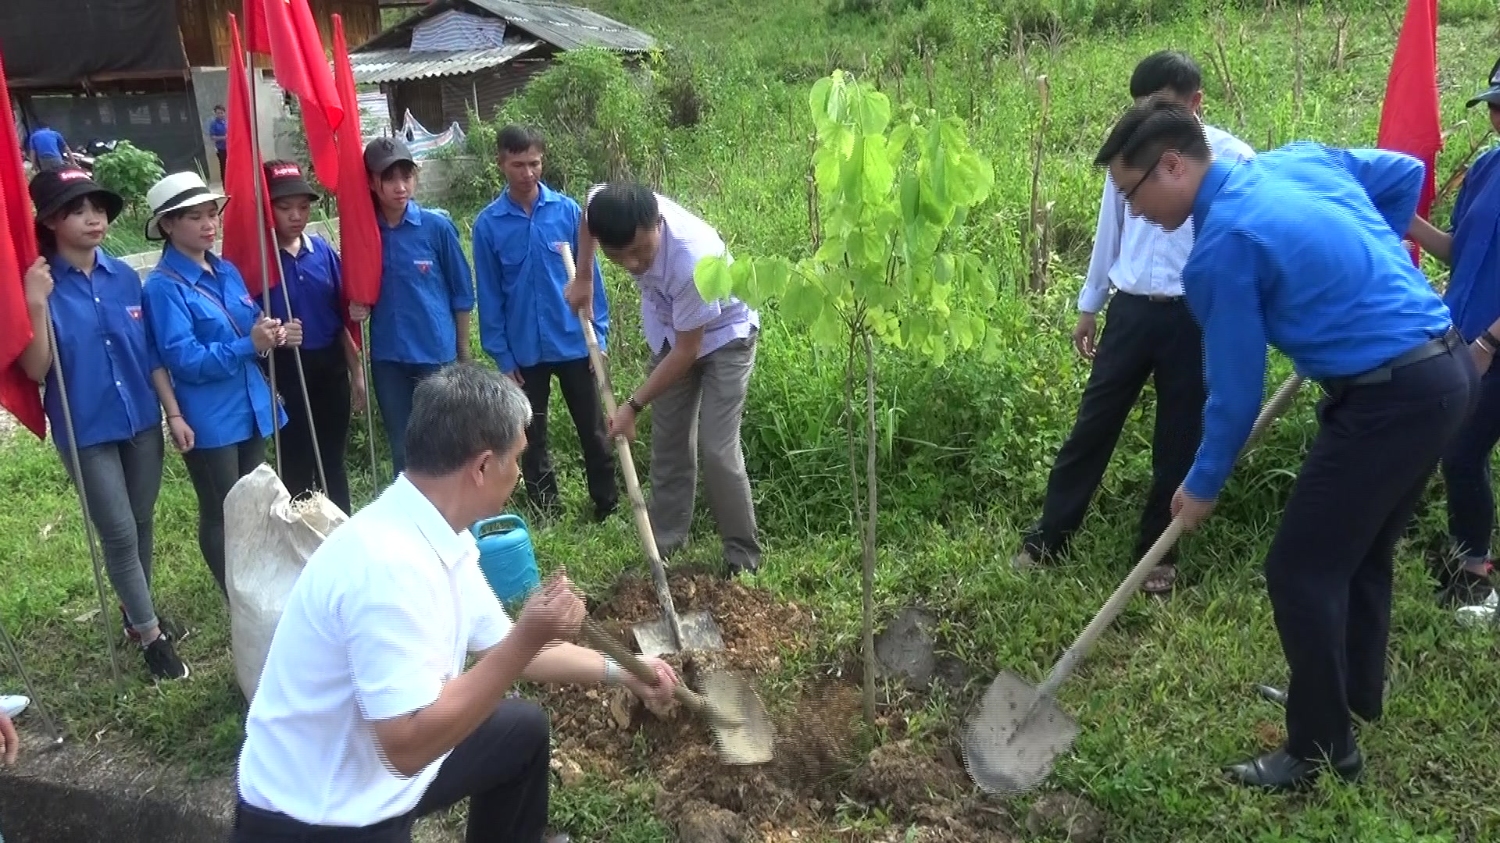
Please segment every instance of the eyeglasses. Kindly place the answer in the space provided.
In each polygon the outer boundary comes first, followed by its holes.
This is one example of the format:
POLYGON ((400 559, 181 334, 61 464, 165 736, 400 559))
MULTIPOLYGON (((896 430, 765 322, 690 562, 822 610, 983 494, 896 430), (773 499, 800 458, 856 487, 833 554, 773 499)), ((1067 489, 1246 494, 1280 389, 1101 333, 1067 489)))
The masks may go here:
POLYGON ((1129 191, 1124 194, 1124 201, 1129 202, 1135 194, 1151 176, 1153 172, 1161 162, 1165 153, 1163 152, 1144 172, 1142 176, 1129 191))

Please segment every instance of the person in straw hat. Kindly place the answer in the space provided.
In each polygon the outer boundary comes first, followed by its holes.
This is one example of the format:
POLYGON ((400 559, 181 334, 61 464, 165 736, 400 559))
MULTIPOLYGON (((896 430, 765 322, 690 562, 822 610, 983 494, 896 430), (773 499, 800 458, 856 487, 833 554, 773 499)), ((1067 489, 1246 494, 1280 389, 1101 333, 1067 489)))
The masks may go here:
POLYGON ((36 234, 42 255, 25 275, 24 286, 34 337, 19 359, 26 374, 45 387, 44 405, 63 464, 87 499, 89 515, 100 537, 108 576, 119 599, 127 636, 140 645, 150 674, 158 680, 186 679, 190 669, 175 652, 176 627, 158 616, 151 595, 154 509, 161 483, 164 454, 162 408, 175 445, 181 452, 193 449, 196 434, 182 416, 171 380, 150 344, 142 314, 142 289, 138 272, 100 247, 109 227, 124 207, 122 198, 98 185, 81 169, 71 167, 40 172, 28 189, 36 209, 36 234))
POLYGON ((198 540, 202 554, 221 592, 226 594, 223 502, 233 485, 265 460, 265 439, 287 420, 256 360, 276 348, 299 346, 303 327, 295 320, 284 323, 263 313, 234 266, 211 251, 218 237, 221 210, 229 198, 211 190, 195 172, 168 174, 147 192, 151 214, 146 224, 147 239, 164 241, 161 260, 145 279, 143 291, 146 320, 158 354, 173 379, 183 416, 195 432, 195 446, 183 455, 198 501, 198 540))

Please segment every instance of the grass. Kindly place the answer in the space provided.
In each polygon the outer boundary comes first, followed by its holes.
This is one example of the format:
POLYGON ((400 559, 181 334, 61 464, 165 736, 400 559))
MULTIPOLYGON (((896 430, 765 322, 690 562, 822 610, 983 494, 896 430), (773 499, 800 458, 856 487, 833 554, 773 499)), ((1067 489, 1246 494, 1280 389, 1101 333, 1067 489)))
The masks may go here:
MULTIPOLYGON (((997 167, 996 196, 964 233, 984 246, 1004 293, 991 318, 1011 339, 1005 359, 990 367, 959 357, 937 371, 884 351, 880 403, 892 436, 881 454, 884 541, 876 592, 882 613, 917 602, 940 616, 947 647, 982 679, 1005 667, 1039 679, 1124 575, 1149 465, 1151 395, 1133 415, 1071 562, 1051 573, 1018 575, 1006 564, 1020 531, 1036 514, 1049 465, 1070 424, 1086 370, 1069 353, 1066 334, 1092 231, 1101 177, 1088 160, 1123 100, 1126 79, 1137 58, 1162 46, 1189 49, 1205 67, 1208 119, 1262 148, 1297 138, 1370 145, 1400 11, 1349 3, 1350 14, 1310 7, 1299 26, 1289 10, 1217 12, 1201 3, 1168 20, 1154 2, 1130 19, 1119 2, 1034 4, 1066 15, 1014 45, 1009 3, 867 3, 875 12, 832 15, 819 3, 726 4, 701 0, 667 6, 635 0, 600 0, 599 9, 657 34, 691 58, 707 117, 696 128, 672 130, 664 190, 715 221, 733 248, 798 255, 806 249, 807 85, 837 66, 878 74, 892 94, 962 116, 997 167), (1027 262, 1018 235, 1030 198, 1029 139, 1037 121, 1036 76, 1050 79, 1053 106, 1041 181, 1056 232, 1049 289, 1036 295, 1016 292, 1027 262), (918 35, 936 46, 930 74, 912 53, 918 35)), ((1061 695, 1083 732, 1049 786, 1082 793, 1108 813, 1110 841, 1478 841, 1500 839, 1500 734, 1492 713, 1500 681, 1500 644, 1493 630, 1463 628, 1433 605, 1419 552, 1443 534, 1440 488, 1399 560, 1387 718, 1362 737, 1371 766, 1360 787, 1327 785, 1300 797, 1261 796, 1220 783, 1216 767, 1261 750, 1274 740, 1281 713, 1250 693, 1253 683, 1285 681, 1259 565, 1313 425, 1310 394, 1239 468, 1214 519, 1186 542, 1180 594, 1167 604, 1136 600, 1061 695)), ((127 694, 114 696, 97 621, 82 620, 97 603, 76 500, 51 446, 16 436, 0 447, 0 558, 5 561, 0 616, 21 642, 44 695, 75 736, 110 734, 205 776, 231 773, 244 709, 232 679, 227 614, 194 545, 195 503, 180 460, 170 457, 157 518, 157 595, 166 612, 197 630, 183 648, 195 671, 186 685, 151 687, 132 652, 123 651, 127 694)), ((756 584, 818 609, 822 636, 816 652, 789 653, 778 685, 858 647, 858 545, 849 529, 843 427, 834 403, 843 363, 812 352, 769 313, 744 433, 769 559, 756 584)), ((543 565, 565 562, 587 591, 599 595, 622 570, 640 568, 638 543, 628 520, 585 526, 586 500, 570 425, 551 428, 572 516, 535 535, 543 565)), ((1483 83, 1494 57, 1493 2, 1444 0, 1440 42, 1444 126, 1457 127, 1438 165, 1441 180, 1484 138, 1483 115, 1461 106, 1483 83)), ((651 811, 651 783, 643 778, 557 791, 554 814, 585 840, 648 841, 668 836, 651 811)), ((623 390, 644 370, 634 292, 613 271, 616 382, 623 390)), ((910 713, 916 738, 939 740, 958 714, 955 701, 936 695, 910 713)), ((362 431, 349 449, 358 503, 372 494, 362 431)), ((706 519, 690 552, 695 561, 712 562, 714 542, 706 519)), ((850 806, 842 820, 848 829, 880 826, 880 815, 850 806)))

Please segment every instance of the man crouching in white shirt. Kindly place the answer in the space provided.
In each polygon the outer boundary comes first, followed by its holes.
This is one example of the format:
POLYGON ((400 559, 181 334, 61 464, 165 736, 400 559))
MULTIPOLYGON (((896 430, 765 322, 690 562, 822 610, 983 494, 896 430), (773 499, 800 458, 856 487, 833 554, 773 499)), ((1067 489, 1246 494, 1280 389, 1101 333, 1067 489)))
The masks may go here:
POLYGON ((309 560, 286 602, 248 716, 238 772, 239 797, 233 839, 237 843, 286 840, 409 843, 414 821, 470 797, 467 843, 566 843, 566 834, 548 834, 549 720, 535 703, 505 696, 519 678, 538 683, 620 682, 654 705, 667 702, 677 678, 669 666, 653 658, 657 686, 641 684, 601 653, 561 641, 577 634, 586 609, 565 576, 554 576, 528 602, 513 625, 478 568, 478 553, 468 525, 501 512, 516 485, 531 407, 519 387, 500 374, 461 362, 435 373, 417 386, 406 436, 406 471, 376 500, 331 534, 309 560), (482 654, 471 670, 463 670, 467 653, 482 654))

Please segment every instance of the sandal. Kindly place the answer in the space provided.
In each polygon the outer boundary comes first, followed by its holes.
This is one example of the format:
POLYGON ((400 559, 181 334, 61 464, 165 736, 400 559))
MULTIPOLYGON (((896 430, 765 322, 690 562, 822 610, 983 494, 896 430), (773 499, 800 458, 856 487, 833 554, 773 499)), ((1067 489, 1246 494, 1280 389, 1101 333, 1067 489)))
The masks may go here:
POLYGON ((1173 591, 1177 575, 1175 565, 1169 564, 1163 564, 1157 566, 1144 582, 1142 589, 1145 593, 1156 595, 1164 595, 1169 594, 1173 591))

